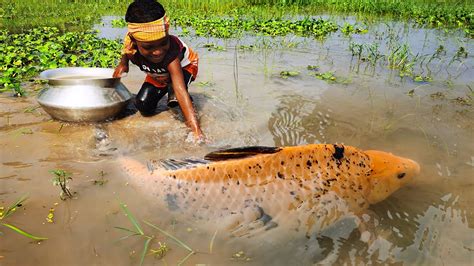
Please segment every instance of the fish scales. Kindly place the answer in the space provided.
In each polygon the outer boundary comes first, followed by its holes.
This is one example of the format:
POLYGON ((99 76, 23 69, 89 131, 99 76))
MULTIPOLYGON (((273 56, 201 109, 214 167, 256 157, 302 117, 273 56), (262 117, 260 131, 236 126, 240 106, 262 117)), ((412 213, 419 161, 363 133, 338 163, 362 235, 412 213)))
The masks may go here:
POLYGON ((246 158, 211 162, 177 170, 158 169, 151 174, 143 164, 127 159, 122 159, 123 164, 130 175, 147 190, 158 199, 157 203, 182 216, 212 222, 225 220, 225 228, 235 231, 237 227, 242 235, 249 234, 249 230, 244 230, 245 225, 256 221, 266 230, 269 223, 273 226, 308 234, 329 224, 345 212, 358 213, 369 206, 369 195, 373 186, 370 179, 373 172, 371 159, 366 153, 351 146, 324 144, 315 144, 295 147, 285 147, 274 153, 256 155, 246 158))

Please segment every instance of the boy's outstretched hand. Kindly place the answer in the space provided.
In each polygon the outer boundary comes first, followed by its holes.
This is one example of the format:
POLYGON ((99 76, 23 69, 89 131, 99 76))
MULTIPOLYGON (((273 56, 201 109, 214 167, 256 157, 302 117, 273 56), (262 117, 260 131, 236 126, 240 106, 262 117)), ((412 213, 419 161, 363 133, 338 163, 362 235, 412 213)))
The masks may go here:
POLYGON ((124 72, 127 73, 128 73, 129 69, 129 60, 126 54, 122 55, 122 56, 118 65, 115 69, 113 75, 114 78, 121 77, 124 72))
POLYGON ((124 72, 128 74, 129 68, 128 64, 124 64, 120 63, 115 69, 113 75, 114 78, 121 77, 124 72))
POLYGON ((206 144, 210 143, 208 139, 201 133, 189 132, 189 133, 186 139, 186 142, 188 142, 196 144, 206 144))

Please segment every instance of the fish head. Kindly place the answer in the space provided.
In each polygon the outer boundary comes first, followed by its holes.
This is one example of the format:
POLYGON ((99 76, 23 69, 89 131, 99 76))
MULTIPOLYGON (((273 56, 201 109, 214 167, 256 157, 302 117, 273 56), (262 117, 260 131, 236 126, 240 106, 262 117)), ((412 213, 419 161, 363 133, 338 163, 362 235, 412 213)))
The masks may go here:
POLYGON ((370 189, 368 200, 369 204, 374 204, 383 200, 388 197, 397 190, 409 182, 420 173, 420 165, 416 162, 412 160, 394 155, 390 153, 381 151, 371 150, 364 152, 370 157, 371 165, 371 173, 369 177, 370 189))

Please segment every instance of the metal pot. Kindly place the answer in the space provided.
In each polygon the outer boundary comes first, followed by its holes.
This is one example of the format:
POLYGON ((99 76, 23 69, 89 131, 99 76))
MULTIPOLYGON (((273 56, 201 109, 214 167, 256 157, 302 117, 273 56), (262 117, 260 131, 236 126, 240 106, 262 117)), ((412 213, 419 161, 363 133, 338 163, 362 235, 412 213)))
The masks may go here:
POLYGON ((120 82, 120 78, 113 78, 112 76, 114 69, 104 68, 94 68, 72 67, 70 68, 62 68, 47 70, 40 74, 40 78, 48 81, 44 88, 38 95, 37 100, 44 110, 54 118, 66 121, 81 122, 85 121, 92 122, 105 120, 113 117, 123 110, 132 96, 126 87, 120 82))

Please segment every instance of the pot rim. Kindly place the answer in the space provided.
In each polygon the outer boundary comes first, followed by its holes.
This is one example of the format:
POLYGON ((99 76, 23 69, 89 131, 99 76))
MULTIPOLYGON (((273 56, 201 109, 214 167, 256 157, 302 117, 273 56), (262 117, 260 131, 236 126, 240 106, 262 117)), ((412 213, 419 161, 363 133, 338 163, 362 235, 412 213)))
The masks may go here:
POLYGON ((86 67, 65 67, 63 68, 59 68, 46 70, 40 73, 39 77, 42 79, 47 80, 50 85, 79 85, 89 84, 102 86, 107 87, 111 86, 115 86, 117 82, 120 82, 121 77, 112 77, 114 69, 110 68, 86 67), (79 78, 72 78, 76 76, 79 78))

